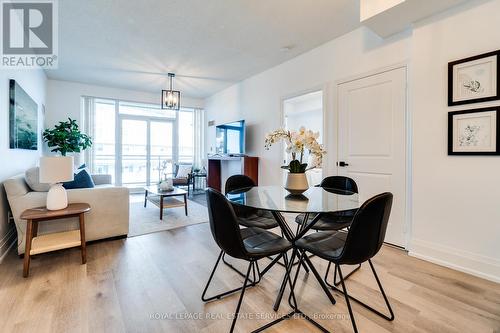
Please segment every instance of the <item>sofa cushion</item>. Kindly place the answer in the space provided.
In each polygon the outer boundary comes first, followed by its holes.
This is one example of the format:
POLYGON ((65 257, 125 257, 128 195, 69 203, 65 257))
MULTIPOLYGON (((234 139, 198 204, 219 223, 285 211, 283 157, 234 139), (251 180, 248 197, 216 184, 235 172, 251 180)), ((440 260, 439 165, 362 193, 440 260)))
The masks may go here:
POLYGON ((175 178, 188 178, 189 175, 192 171, 192 166, 190 165, 179 165, 178 168, 177 174, 175 178))
POLYGON ((74 175, 74 180, 69 182, 65 182, 63 183, 63 187, 67 189, 89 188, 94 188, 95 186, 91 176, 89 174, 85 169, 82 169, 82 170, 74 175))
POLYGON ((50 184, 42 183, 40 183, 40 180, 39 175, 40 171, 39 167, 35 167, 28 169, 25 173, 25 178, 26 182, 31 189, 32 190, 38 192, 48 192, 49 188, 50 188, 50 184))
POLYGON ((23 196, 27 194, 28 192, 32 191, 31 189, 26 182, 25 175, 26 174, 19 174, 4 181, 3 184, 5 190, 8 198, 10 197, 15 198, 13 197, 23 196))

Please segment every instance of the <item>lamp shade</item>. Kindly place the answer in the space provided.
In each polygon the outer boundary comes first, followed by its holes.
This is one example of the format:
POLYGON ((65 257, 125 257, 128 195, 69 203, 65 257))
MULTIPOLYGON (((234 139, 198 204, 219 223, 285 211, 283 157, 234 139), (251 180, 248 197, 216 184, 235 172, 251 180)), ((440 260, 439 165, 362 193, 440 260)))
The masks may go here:
POLYGON ((74 177, 73 170, 73 156, 61 156, 59 157, 41 157, 40 162, 40 182, 43 183, 53 184, 63 182, 72 181, 74 177))

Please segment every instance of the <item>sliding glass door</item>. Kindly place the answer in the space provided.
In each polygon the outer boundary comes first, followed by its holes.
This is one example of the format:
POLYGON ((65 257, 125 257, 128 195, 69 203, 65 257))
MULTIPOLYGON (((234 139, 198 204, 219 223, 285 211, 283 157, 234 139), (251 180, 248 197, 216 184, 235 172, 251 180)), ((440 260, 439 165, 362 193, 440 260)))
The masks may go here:
POLYGON ((150 141, 150 159, 149 157, 150 165, 150 175, 149 179, 151 185, 157 183, 164 177, 164 174, 172 174, 173 157, 174 153, 173 146, 173 122, 169 121, 150 121, 150 131, 149 135, 150 141))
POLYGON ((121 130, 121 146, 118 163, 121 171, 118 175, 118 183, 127 187, 139 189, 144 186, 158 183, 165 173, 172 173, 173 149, 173 121, 155 120, 142 117, 137 117, 121 116, 120 128, 121 130))
POLYGON ((112 181, 116 183, 116 153, 115 144, 116 140, 115 133, 115 105, 114 101, 102 99, 95 99, 90 107, 94 111, 86 117, 93 122, 87 121, 87 133, 92 133, 93 145, 92 150, 87 151, 92 153, 87 156, 86 161, 94 173, 99 174, 108 174, 112 176, 112 181))
POLYGON ((93 139, 93 147, 85 152, 85 161, 93 173, 100 174, 112 174, 113 184, 126 186, 132 189, 139 189, 146 185, 157 184, 164 176, 172 174, 174 163, 186 163, 201 167, 204 150, 204 116, 202 110, 185 108, 178 111, 162 110, 159 105, 109 99, 89 97, 82 97, 82 106, 84 117, 84 129, 93 139))
POLYGON ((148 121, 144 120, 128 119, 121 119, 121 148, 119 164, 121 168, 120 179, 119 183, 125 186, 132 187, 140 187, 148 184, 148 121))

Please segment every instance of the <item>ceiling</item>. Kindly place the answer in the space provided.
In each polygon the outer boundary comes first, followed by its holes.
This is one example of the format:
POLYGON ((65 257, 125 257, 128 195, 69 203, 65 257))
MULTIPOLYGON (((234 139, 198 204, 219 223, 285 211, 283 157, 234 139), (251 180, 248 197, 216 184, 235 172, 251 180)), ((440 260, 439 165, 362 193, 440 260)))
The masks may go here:
POLYGON ((186 96, 204 98, 230 85, 301 54, 354 29, 359 26, 359 1, 355 0, 162 0, 59 0, 59 69, 46 71, 49 78, 138 90, 156 92, 167 86, 167 71, 178 74, 173 84, 186 96))

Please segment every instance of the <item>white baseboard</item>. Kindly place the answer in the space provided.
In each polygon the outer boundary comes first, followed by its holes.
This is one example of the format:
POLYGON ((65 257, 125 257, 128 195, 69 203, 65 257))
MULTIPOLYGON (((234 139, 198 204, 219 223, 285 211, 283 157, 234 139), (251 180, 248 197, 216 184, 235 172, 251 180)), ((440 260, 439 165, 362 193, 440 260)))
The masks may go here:
POLYGON ((11 228, 10 230, 0 242, 0 264, 2 263, 4 259, 12 248, 14 248, 17 243, 15 228, 11 228))
POLYGON ((454 248, 416 239, 412 239, 409 254, 411 256, 431 262, 476 276, 495 282, 500 283, 500 260, 493 258, 480 255, 454 248))

